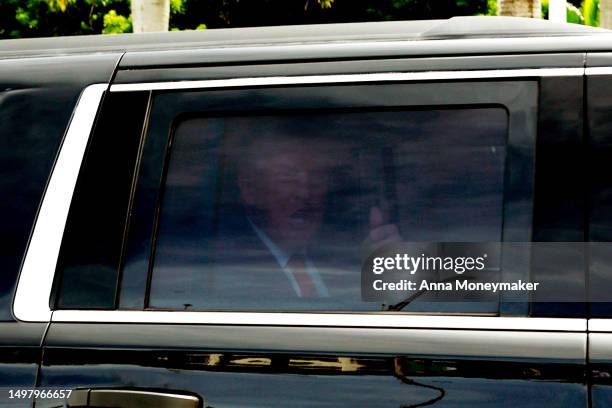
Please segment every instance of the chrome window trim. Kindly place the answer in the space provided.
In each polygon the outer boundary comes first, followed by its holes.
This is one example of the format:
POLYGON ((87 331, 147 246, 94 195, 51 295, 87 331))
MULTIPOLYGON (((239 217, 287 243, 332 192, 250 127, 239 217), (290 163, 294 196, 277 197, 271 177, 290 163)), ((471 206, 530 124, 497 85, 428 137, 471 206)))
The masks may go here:
POLYGON ((205 89, 259 86, 292 85, 319 84, 352 83, 375 82, 402 81, 448 80, 467 79, 519 78, 530 77, 571 76, 584 76, 584 68, 542 68, 540 69, 514 69, 492 70, 448 71, 402 72, 362 74, 328 75, 259 77, 185 81, 138 83, 130 84, 115 84, 110 87, 111 92, 147 91, 154 90, 205 89))
POLYGON ((49 303, 57 259, 74 189, 93 125, 103 94, 108 88, 108 84, 93 84, 83 90, 77 102, 44 194, 21 270, 13 304, 13 314, 20 321, 46 322, 50 320, 51 314, 49 303))
POLYGON ((585 69, 585 75, 612 75, 612 67, 590 67, 585 69))
POLYGON ((612 332, 612 319, 600 318, 592 318, 588 320, 588 332, 612 332))
MULTIPOLYGON (((586 319, 427 315, 359 313, 208 312, 140 311, 50 310, 49 302, 57 260, 68 213, 80 167, 103 93, 108 88, 108 84, 94 84, 84 89, 76 106, 43 199, 21 271, 13 305, 13 314, 18 320, 33 322, 96 322, 258 325, 425 328, 582 332, 586 330, 586 319)), ((389 73, 248 78, 111 85, 110 92, 122 92, 144 90, 199 89, 229 87, 318 84, 364 83, 368 82, 438 80, 564 76, 583 76, 585 68, 544 68, 537 69, 389 73)))
POLYGON ((612 333, 606 333, 596 332, 594 333, 589 333, 588 338, 588 354, 589 362, 594 363, 605 363, 609 364, 612 359, 612 333))
POLYGON ((587 320, 570 318, 565 319, 551 318, 478 316, 462 316, 383 313, 331 313, 259 312, 208 312, 160 311, 156 310, 138 311, 117 310, 107 311, 73 310, 55 310, 51 321, 58 322, 134 323, 169 324, 249 325, 255 326, 364 327, 448 329, 497 330, 532 331, 585 332, 587 320))

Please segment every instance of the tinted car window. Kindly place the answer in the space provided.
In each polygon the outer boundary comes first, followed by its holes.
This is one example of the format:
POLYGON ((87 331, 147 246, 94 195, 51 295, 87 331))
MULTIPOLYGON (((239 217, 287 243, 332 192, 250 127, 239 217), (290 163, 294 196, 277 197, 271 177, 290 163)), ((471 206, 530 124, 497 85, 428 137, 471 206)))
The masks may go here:
POLYGON ((148 99, 147 91, 130 94, 108 94, 102 106, 98 121, 91 138, 75 190, 75 199, 71 206, 59 256, 55 284, 59 290, 54 301, 58 308, 80 308, 109 309, 114 307, 125 231, 137 158, 148 99))
POLYGON ((175 119, 158 219, 148 304, 149 308, 193 310, 381 310, 381 303, 361 301, 361 260, 364 249, 376 239, 398 238, 411 242, 502 242, 505 173, 507 150, 507 111, 501 108, 476 108, 468 109, 434 109, 390 111, 307 113, 210 117, 194 115, 175 119))
POLYGON ((612 122, 610 122, 610 110, 612 106, 609 95, 612 84, 612 80, 606 76, 600 77, 596 76, 588 78, 589 145, 590 197, 589 227, 590 255, 589 275, 590 283, 591 315, 595 317, 605 317, 612 316, 612 270, 611 266, 612 218, 612 184, 609 175, 609 166, 612 155, 612 122))
POLYGON ((47 181, 75 105, 84 86, 93 83, 107 81, 120 54, 105 53, 93 55, 65 56, 42 58, 11 58, 0 60, 0 160, 0 190, 4 198, 0 204, 0 217, 2 221, 3 243, 0 254, 0 320, 14 320, 11 309, 17 278, 47 181))

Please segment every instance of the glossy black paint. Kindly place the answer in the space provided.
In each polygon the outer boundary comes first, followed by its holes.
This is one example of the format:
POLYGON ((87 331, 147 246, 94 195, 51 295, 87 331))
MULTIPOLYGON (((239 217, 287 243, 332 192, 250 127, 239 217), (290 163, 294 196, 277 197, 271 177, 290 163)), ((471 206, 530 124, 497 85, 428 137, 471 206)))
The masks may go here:
MULTIPOLYGON (((583 385, 550 380, 526 379, 524 373, 538 372, 538 367, 526 366, 515 370, 524 377, 504 380, 464 376, 452 378, 435 374, 415 375, 411 372, 396 376, 390 369, 384 374, 345 374, 312 373, 273 373, 253 370, 248 372, 201 370, 115 364, 103 364, 106 373, 102 374, 96 366, 49 366, 49 375, 43 377, 49 386, 62 387, 88 387, 92 385, 108 388, 123 387, 127 383, 134 388, 156 389, 165 392, 188 391, 196 393, 206 400, 208 407, 214 408, 244 406, 255 407, 308 407, 325 406, 344 407, 365 406, 388 407, 414 407, 433 404, 437 406, 456 407, 467 406, 520 407, 564 406, 578 407, 587 405, 583 385)), ((57 407, 57 401, 38 400, 36 407, 57 407)), ((433 362, 433 369, 438 370, 454 367, 454 363, 439 365, 433 362)), ((419 367, 429 362, 408 360, 406 365, 419 367)), ((495 361, 493 370, 505 370, 504 365, 495 361)), ((321 364, 319 358, 305 361, 321 364)))
POLYGON ((494 17, 465 17, 443 20, 313 25, 208 30, 161 33, 148 33, 144 35, 99 35, 19 40, 4 40, 0 45, 0 58, 43 56, 74 53, 111 52, 129 52, 122 64, 123 67, 148 68, 155 66, 199 65, 220 62, 226 65, 240 61, 267 61, 271 62, 322 59, 331 60, 369 58, 394 58, 401 56, 479 55, 600 51, 610 51, 610 32, 578 25, 562 25, 536 19, 528 20, 501 21, 494 17), (469 39, 461 42, 443 41, 439 39, 469 39), (169 51, 161 54, 150 53, 159 50, 169 51), (384 44, 393 40, 396 44, 384 44))
MULTIPOLYGON (((256 406, 294 407, 331 406, 348 407, 352 406, 413 407, 429 402, 439 406, 491 406, 495 407, 586 406, 584 366, 581 361, 519 358, 480 358, 452 355, 440 348, 440 355, 414 355, 414 347, 406 337, 406 330, 396 329, 268 327, 240 326, 65 324, 56 323, 52 326, 48 335, 41 376, 41 386, 98 387, 135 387, 194 392, 202 396, 210 407, 256 406)), ((52 407, 53 401, 39 401, 37 406, 52 407)))
POLYGON ((609 278, 611 270, 610 265, 610 249, 612 245, 612 219, 611 215, 612 205, 611 195, 612 187, 609 168, 612 157, 612 123, 609 116, 612 111, 612 76, 590 76, 587 81, 587 94, 589 137, 589 164, 588 168, 589 176, 589 208, 588 219, 589 223, 588 236, 590 252, 589 275, 590 297, 592 301, 590 313, 590 317, 612 317, 612 299, 610 295, 612 287, 609 278))
POLYGON ((432 57, 385 59, 363 59, 320 62, 314 61, 305 61, 297 63, 269 64, 250 62, 237 64, 209 63, 204 66, 185 66, 161 68, 141 69, 120 68, 117 72, 114 83, 128 83, 166 81, 214 79, 266 76, 282 75, 280 76, 349 74, 387 72, 450 70, 524 69, 535 68, 578 68, 584 65, 584 53, 569 53, 561 54, 551 53, 549 54, 529 54, 462 57, 432 57))
POLYGON ((36 384, 37 370, 42 357, 42 351, 41 347, 43 336, 48 324, 40 323, 0 322, 0 407, 21 407, 25 405, 23 401, 9 399, 8 389, 26 389, 33 388, 36 384))
POLYGON ((591 385, 591 408, 601 408, 609 406, 612 404, 612 364, 609 362, 602 362, 598 361, 590 364, 589 377, 589 381, 591 385))
MULTIPOLYGON (((45 343, 48 348, 64 348, 100 350, 106 348, 116 350, 171 350, 187 352, 195 350, 211 352, 221 352, 271 354, 277 353, 303 355, 345 355, 358 356, 403 355, 415 357, 415 349, 426 347, 428 358, 444 358, 452 355, 470 359, 468 354, 481 355, 481 348, 476 348, 462 356, 456 352, 457 346, 465 344, 462 339, 473 338, 477 332, 444 330, 348 327, 312 327, 288 326, 168 324, 136 323, 132 324, 110 323, 58 323, 51 324, 45 343), (421 335, 440 334, 433 343, 423 343, 421 335), (436 345, 445 346, 453 342, 452 352, 436 345), (452 337, 453 333, 460 337, 452 337)), ((530 358, 528 351, 518 349, 510 343, 503 351, 518 357, 498 358, 502 360, 519 362, 534 361, 570 364, 582 364, 582 358, 563 356, 547 359, 532 353, 530 358)), ((543 336, 551 341, 558 337, 553 333, 532 332, 537 336, 543 336)), ((489 353, 494 349, 501 353, 499 344, 491 343, 489 353)), ((501 332, 508 338, 513 338, 513 331, 501 332)), ((529 333, 523 333, 520 337, 529 340, 529 333)))
POLYGON ((586 67, 610 67, 612 64, 612 52, 588 52, 586 60, 586 67))
POLYGON ((119 54, 76 56, 6 60, 0 60, 0 149, 0 194, 4 197, 0 204, 0 221, 3 233, 3 244, 0 249, 0 321, 13 320, 10 309, 17 276, 40 201, 56 155, 76 102, 83 88, 89 84, 108 82, 119 59, 119 54))
MULTIPOLYGON (((607 51, 609 47, 607 36, 601 36, 597 38, 583 38, 575 42, 569 39, 557 43, 552 47, 536 38, 531 38, 527 41, 512 40, 501 42, 492 42, 487 39, 474 39, 460 43, 454 43, 439 41, 405 41, 401 43, 387 44, 381 42, 373 46, 369 45, 365 47, 354 44, 331 43, 323 47, 319 44, 306 43, 300 47, 275 44, 263 47, 253 46, 244 43, 234 47, 225 47, 215 44, 207 49, 149 51, 145 52, 128 52, 120 65, 120 69, 140 69, 162 67, 192 66, 266 64, 282 62, 293 63, 324 61, 377 60, 393 58, 414 58, 448 56, 474 56, 508 54, 543 54, 564 52, 571 53, 582 53, 586 51, 607 51)), ((199 46, 204 49, 205 44, 199 46)))
MULTIPOLYGON (((77 359, 87 366, 103 364, 112 369, 118 376, 107 378, 103 386, 110 386, 122 375, 132 375, 132 386, 151 387, 151 383, 160 386, 154 377, 155 373, 165 376, 168 382, 165 389, 196 392, 212 407, 232 406, 242 404, 253 406, 321 406, 327 404, 343 407, 367 405, 406 407, 437 403, 441 406, 454 406, 473 403, 497 406, 528 406, 551 405, 553 393, 559 392, 555 401, 570 404, 582 404, 580 386, 584 379, 584 374, 580 366, 558 364, 446 359, 420 359, 398 356, 374 356, 326 355, 205 353, 196 351, 184 353, 169 350, 139 351, 90 351, 75 354, 74 350, 52 349, 46 353, 45 365, 59 369, 66 364, 69 372, 75 372, 75 367, 70 367, 70 361, 77 359), (521 397, 510 394, 512 387, 505 382, 515 381, 521 389, 533 388, 521 397), (508 398, 508 405, 502 403, 503 398, 508 398), (539 387, 547 390, 534 392, 539 387), (467 393, 468 388, 475 394, 467 393)), ((86 368, 83 376, 74 380, 87 381, 86 368)), ((51 382, 56 378, 51 376, 47 379, 51 382)))
MULTIPOLYGON (((535 178, 533 240, 537 242, 585 242, 585 219, 588 188, 584 181, 586 176, 586 151, 584 135, 583 106, 583 77, 552 77, 540 79, 537 150, 535 178)), ((534 292, 531 310, 532 316, 563 316, 584 317, 586 313, 586 247, 581 250, 577 244, 549 246, 534 246, 532 257, 532 279, 554 289, 557 301, 560 295, 567 299, 567 303, 545 302, 551 294, 544 291, 534 292), (562 259, 563 268, 550 267, 562 259)))
POLYGON ((151 350, 111 350, 97 349, 80 351, 72 349, 48 348, 45 353, 44 364, 50 366, 70 366, 75 359, 85 365, 114 364, 120 366, 133 365, 143 367, 201 371, 284 375, 285 374, 308 375, 344 375, 348 376, 367 375, 426 377, 444 376, 449 378, 473 378, 503 380, 534 380, 577 383, 585 383, 584 369, 579 365, 543 362, 490 361, 466 358, 419 358, 378 355, 371 356, 344 354, 336 356, 330 355, 239 352, 229 353, 219 349, 215 352, 192 350, 188 352, 161 349, 151 350))
MULTIPOLYGON (((586 80, 587 90, 588 152, 589 164, 587 168, 589 176, 589 193, 588 232, 590 244, 589 274, 587 278, 590 298, 590 316, 594 318, 610 318, 612 314, 612 299, 610 299, 610 249, 612 245, 612 221, 610 214, 612 203, 610 196, 612 185, 610 181, 610 161, 612 157, 612 124, 610 120, 612 113, 612 75, 591 76, 586 80)), ((589 359, 589 378, 591 386, 591 407, 601 408, 612 405, 612 364, 609 358, 589 359)), ((612 66, 612 53, 589 53, 587 57, 587 67, 612 66)))

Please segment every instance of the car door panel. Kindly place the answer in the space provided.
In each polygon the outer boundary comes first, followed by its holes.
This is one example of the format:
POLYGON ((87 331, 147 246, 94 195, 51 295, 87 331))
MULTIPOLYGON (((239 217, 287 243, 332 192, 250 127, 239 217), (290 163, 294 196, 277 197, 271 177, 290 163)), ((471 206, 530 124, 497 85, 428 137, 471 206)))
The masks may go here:
MULTIPOLYGON (((99 387, 134 387, 138 389, 182 390, 197 393, 212 407, 262 406, 414 406, 435 400, 436 406, 458 407, 475 405, 497 407, 550 405, 553 400, 563 406, 585 405, 583 357, 586 345, 583 333, 397 329, 199 326, 153 325, 81 324, 56 323, 48 334, 40 386, 99 387)), ((45 406, 51 406, 50 402, 40 402, 45 406)))
MULTIPOLYGON (((209 312, 164 311, 150 307, 151 269, 146 266, 155 250, 156 219, 161 211, 157 199, 164 177, 164 164, 167 160, 169 125, 180 113, 191 111, 220 115, 228 112, 274 110, 327 109, 355 109, 435 106, 498 105, 520 112, 508 118, 511 135, 510 163, 533 164, 535 137, 538 125, 538 93, 543 82, 565 84, 572 104, 581 98, 581 77, 546 80, 537 77, 464 79, 437 78, 397 83, 380 78, 372 83, 326 84, 292 84, 288 77, 275 84, 236 85, 229 81, 200 93, 195 84, 176 82, 169 85, 154 72, 119 73, 159 81, 157 85, 125 83, 112 85, 111 92, 133 94, 134 105, 147 103, 130 108, 139 115, 132 132, 142 137, 142 144, 129 144, 138 155, 131 163, 139 168, 129 175, 134 181, 131 191, 125 191, 125 207, 130 206, 131 224, 118 229, 132 229, 129 234, 114 234, 107 248, 91 246, 92 251, 117 251, 110 258, 112 272, 90 267, 91 275, 83 275, 75 268, 71 275, 94 283, 70 304, 54 303, 53 321, 45 340, 43 361, 39 378, 41 386, 92 389, 125 389, 196 393, 211 407, 274 406, 462 406, 588 406, 585 364, 586 336, 583 318, 530 320, 528 299, 504 299, 489 319, 498 319, 500 327, 483 326, 473 312, 458 325, 432 324, 440 315, 423 315, 418 323, 411 323, 412 314, 393 315, 403 322, 396 327, 384 323, 389 313, 363 313, 334 323, 334 314, 304 318, 280 310, 255 316, 249 312, 230 316, 209 312), (106 282, 121 282, 94 310, 79 310, 75 307, 102 278, 106 282), (382 323, 373 323, 379 315, 382 323)), ((534 188, 532 173, 521 179, 521 166, 510 167, 506 183, 513 187, 503 210, 508 214, 504 240, 530 240, 523 227, 531 228, 530 198, 534 188)), ((88 229, 67 227, 66 233, 75 244, 88 229)), ((51 407, 62 401, 39 400, 36 406, 51 407)), ((91 266, 76 253, 77 266, 91 266)), ((182 80, 194 75, 193 71, 178 75, 182 80)), ((569 145, 578 129, 570 128, 569 145)), ((97 227, 102 228, 109 223, 100 218, 97 227)), ((91 206, 101 205, 92 195, 91 206)), ((273 67, 272 74, 283 68, 273 67)))

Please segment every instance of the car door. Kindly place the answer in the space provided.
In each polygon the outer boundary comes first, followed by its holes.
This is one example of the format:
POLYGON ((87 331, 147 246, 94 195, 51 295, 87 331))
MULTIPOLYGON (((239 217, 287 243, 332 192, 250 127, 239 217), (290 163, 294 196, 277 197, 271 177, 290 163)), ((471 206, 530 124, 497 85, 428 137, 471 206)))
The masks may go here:
MULTIPOLYGON (((585 373, 586 319, 553 308, 534 317, 528 293, 490 293, 483 297, 456 297, 425 291, 407 300, 403 294, 381 293, 375 300, 362 298, 364 277, 370 274, 361 268, 366 248, 387 238, 410 243, 502 243, 488 274, 498 282, 530 279, 532 256, 530 244, 514 247, 509 243, 530 243, 534 233, 534 189, 539 99, 545 75, 574 86, 582 81, 582 70, 558 69, 413 72, 410 61, 404 61, 406 72, 393 72, 399 61, 378 61, 374 64, 354 63, 370 73, 338 74, 336 63, 295 66, 244 67, 235 77, 218 79, 219 69, 143 71, 147 81, 134 81, 134 71, 120 72, 103 101, 86 152, 78 154, 90 137, 87 128, 63 147, 56 169, 65 159, 74 169, 61 174, 64 180, 77 180, 76 189, 55 195, 57 208, 70 209, 66 222, 44 223, 55 214, 41 212, 36 231, 62 240, 61 249, 53 253, 31 246, 27 258, 58 266, 48 270, 46 289, 32 292, 41 271, 24 264, 14 312, 25 321, 51 316, 39 378, 40 386, 75 388, 80 399, 71 405, 114 406, 101 396, 130 403, 139 395, 169 406, 190 398, 195 405, 215 407, 260 406, 506 406, 587 405, 585 373), (290 263, 296 253, 302 257, 301 267, 290 263), (282 74, 296 70, 313 70, 292 76, 282 74)), ((92 87, 85 89, 74 117, 93 117, 105 91, 92 87)), ((61 400, 39 400, 36 406, 57 406, 61 400)))
POLYGON ((42 343, 48 322, 19 322, 12 313, 13 297, 17 283, 20 267, 27 247, 31 229, 35 222, 37 210, 43 195, 47 179, 52 168, 56 154, 70 120, 74 105, 84 87, 92 83, 109 81, 121 54, 109 53, 102 55, 56 56, 44 58, 18 57, 7 58, 6 52, 0 60, 0 115, 2 122, 0 133, 0 189, 3 199, 0 205, 3 243, 0 256, 0 407, 20 407, 32 405, 33 395, 38 394, 36 379, 41 358, 42 343))

